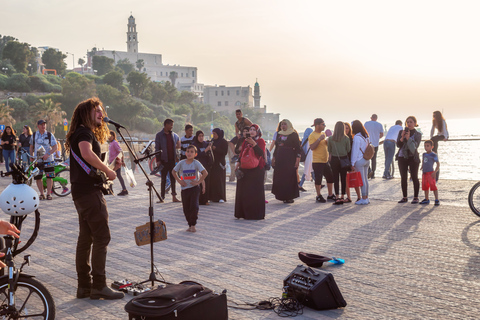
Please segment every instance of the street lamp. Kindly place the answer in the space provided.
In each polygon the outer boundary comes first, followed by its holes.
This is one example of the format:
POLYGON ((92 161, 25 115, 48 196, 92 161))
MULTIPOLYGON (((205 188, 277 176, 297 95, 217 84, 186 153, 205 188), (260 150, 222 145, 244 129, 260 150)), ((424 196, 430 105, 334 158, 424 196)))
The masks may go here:
POLYGON ((9 106, 9 100, 13 100, 13 96, 10 95, 10 92, 6 94, 7 100, 6 98, 7 103, 6 105, 8 109, 9 106))
POLYGON ((72 68, 72 72, 74 70, 75 66, 75 61, 74 54, 72 53, 66 52, 66 54, 71 54, 72 56, 72 64, 73 62, 72 68))
POLYGON ((8 67, 2 67, 2 70, 6 75, 8 70, 9 70, 8 67))

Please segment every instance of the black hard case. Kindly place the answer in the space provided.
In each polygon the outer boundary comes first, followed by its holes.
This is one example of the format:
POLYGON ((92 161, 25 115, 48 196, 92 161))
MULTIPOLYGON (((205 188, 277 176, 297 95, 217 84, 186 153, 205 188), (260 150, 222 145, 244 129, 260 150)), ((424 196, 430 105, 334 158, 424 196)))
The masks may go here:
POLYGON ((225 293, 220 294, 216 294, 211 290, 197 283, 189 282, 184 283, 168 285, 164 288, 159 288, 142 294, 134 298, 126 304, 125 310, 129 315, 129 320, 196 320, 200 319, 219 320, 224 320, 228 319, 227 299, 225 293))

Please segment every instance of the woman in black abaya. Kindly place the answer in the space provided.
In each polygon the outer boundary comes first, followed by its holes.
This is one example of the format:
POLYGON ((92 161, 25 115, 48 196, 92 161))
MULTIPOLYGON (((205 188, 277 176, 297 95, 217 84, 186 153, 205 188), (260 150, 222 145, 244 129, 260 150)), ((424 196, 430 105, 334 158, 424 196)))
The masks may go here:
POLYGON ((250 220, 259 220, 265 218, 265 193, 264 189, 265 159, 265 141, 261 137, 262 133, 260 128, 257 124, 252 124, 249 131, 250 137, 244 140, 239 158, 239 160, 236 165, 236 169, 243 171, 243 177, 237 180, 236 196, 235 201, 235 217, 250 220), (253 149, 255 156, 258 161, 258 165, 253 168, 243 168, 246 166, 242 164, 242 160, 246 158, 250 153, 250 149, 253 149))
MULTIPOLYGON (((204 140, 204 134, 202 130, 197 131, 193 141, 193 145, 197 148, 197 156, 194 158, 202 164, 209 174, 211 171, 211 167, 213 162, 213 158, 211 152, 211 148, 210 143, 204 140)), ((208 200, 209 189, 210 183, 210 173, 204 181, 205 185, 205 192, 201 191, 199 198, 199 205, 209 205, 208 200)))
POLYGON ((297 178, 297 169, 299 165, 301 154, 301 148, 298 133, 294 130, 290 121, 286 119, 283 119, 280 124, 281 129, 278 133, 275 142, 275 149, 272 160, 272 165, 274 168, 272 192, 277 200, 281 200, 285 203, 293 203, 295 198, 299 197, 299 190, 297 178))
POLYGON ((209 197, 210 201, 217 202, 221 203, 226 201, 226 165, 225 158, 228 152, 228 142, 224 138, 224 131, 216 127, 213 131, 213 143, 212 147, 214 159, 214 161, 211 169, 210 178, 209 197))

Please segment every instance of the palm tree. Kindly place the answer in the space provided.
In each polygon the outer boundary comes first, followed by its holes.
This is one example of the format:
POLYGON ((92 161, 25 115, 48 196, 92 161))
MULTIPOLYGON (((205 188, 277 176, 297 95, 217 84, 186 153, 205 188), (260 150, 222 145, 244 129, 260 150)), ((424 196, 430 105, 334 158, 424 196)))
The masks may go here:
POLYGON ((82 75, 83 73, 83 65, 85 64, 85 60, 83 58, 79 58, 78 60, 78 64, 81 65, 82 71, 82 75))
POLYGON ((136 66, 140 73, 143 70, 140 70, 144 67, 144 63, 145 64, 143 59, 140 59, 136 61, 136 66))
POLYGON ((170 71, 169 77, 173 86, 175 87, 175 83, 178 76, 177 72, 173 71, 171 73, 170 71))
POLYGON ((66 114, 66 112, 62 110, 59 103, 55 103, 50 99, 40 99, 36 106, 37 107, 34 112, 36 119, 45 119, 47 122, 47 130, 53 134, 55 134, 55 126, 63 122, 63 118, 66 114))
POLYGON ((4 104, 0 104, 0 123, 11 126, 15 124, 16 123, 15 119, 11 116, 11 112, 13 111, 13 108, 4 104))

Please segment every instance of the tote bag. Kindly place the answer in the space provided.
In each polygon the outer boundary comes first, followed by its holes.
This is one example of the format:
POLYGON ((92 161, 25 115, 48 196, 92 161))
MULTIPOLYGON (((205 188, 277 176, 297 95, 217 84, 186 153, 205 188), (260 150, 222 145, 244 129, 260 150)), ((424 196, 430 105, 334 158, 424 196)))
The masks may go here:
POLYGON ((361 174, 359 171, 355 171, 353 172, 348 172, 347 175, 347 180, 349 188, 359 187, 363 186, 363 182, 362 179, 361 174))

